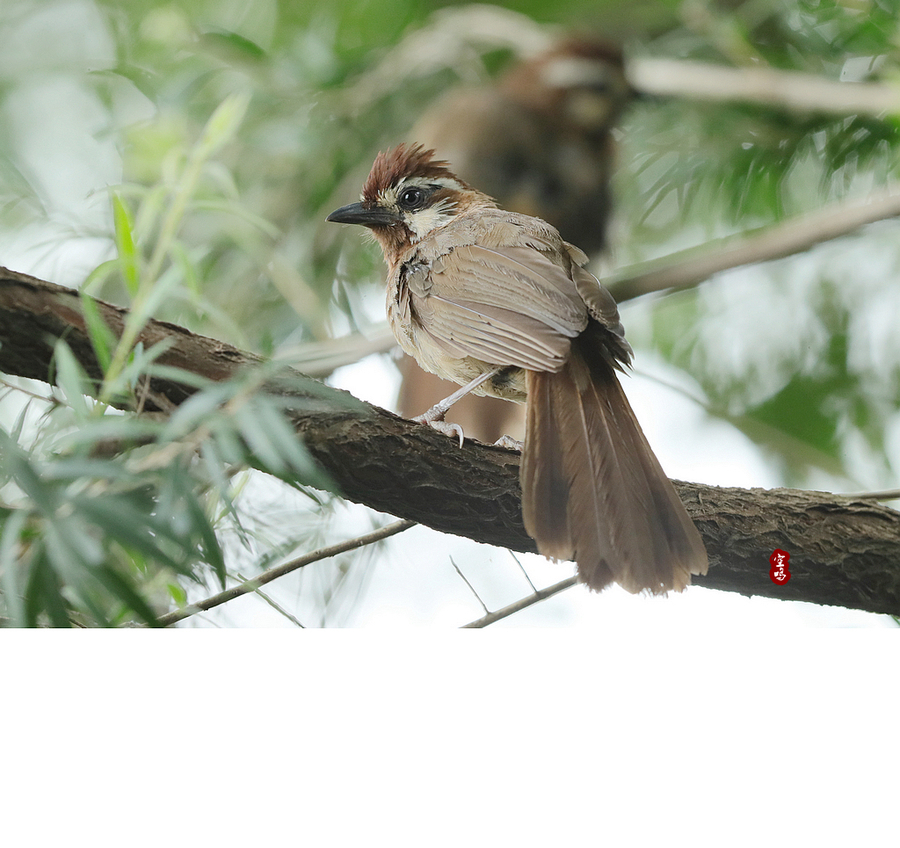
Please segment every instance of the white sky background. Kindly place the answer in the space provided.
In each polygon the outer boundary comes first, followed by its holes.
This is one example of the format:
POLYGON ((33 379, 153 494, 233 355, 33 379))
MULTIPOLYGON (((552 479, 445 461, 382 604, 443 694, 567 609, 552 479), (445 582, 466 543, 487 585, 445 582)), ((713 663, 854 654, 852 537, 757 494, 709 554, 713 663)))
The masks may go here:
MULTIPOLYGON (((77 284, 87 271, 109 256, 110 244, 93 233, 110 231, 107 187, 121 181, 121 165, 113 137, 102 132, 105 109, 88 89, 73 83, 70 67, 106 65, 113 50, 91 18, 91 4, 72 1, 22 24, 27 31, 7 40, 13 47, 0 58, 0 70, 16 67, 16 79, 22 79, 21 63, 33 65, 33 73, 4 97, 0 114, 32 184, 38 187, 48 216, 13 232, 0 231, 0 264, 63 284, 77 284), (65 40, 67 50, 40 53, 16 47, 29 44, 28 32, 65 40)), ((345 624, 372 627, 454 627, 480 617, 483 611, 450 562, 451 556, 492 610, 525 596, 529 586, 507 552, 417 528, 383 543, 383 552, 369 569, 359 607, 346 613, 345 624)), ((697 588, 669 598, 632 597, 615 586, 598 596, 577 587, 516 615, 494 627, 541 625, 594 629, 621 628, 666 632, 700 623, 717 630, 791 628, 811 626, 894 626, 890 618, 835 608, 755 598, 697 588)), ((712 420, 690 399, 651 378, 692 389, 688 377, 638 349, 635 374, 622 380, 639 418, 666 471, 673 477, 716 485, 772 487, 780 481, 757 447, 728 423, 712 420)), ((391 408, 396 392, 398 375, 384 356, 374 356, 336 372, 331 382, 366 400, 391 408)), ((279 627, 290 623, 254 597, 229 605, 228 623, 279 627)), ((535 555, 520 558, 537 586, 552 584, 571 574, 571 565, 550 563, 535 555)), ((371 529, 370 512, 348 504, 339 521, 342 536, 371 529)), ((719 297, 724 285, 760 286, 757 269, 741 269, 708 286, 710 300, 719 297)), ((870 313, 873 338, 897 339, 887 315, 896 302, 870 313)), ((135 120, 152 116, 152 105, 127 86, 120 92, 135 120)), ((646 324, 640 302, 622 308, 626 331, 646 324)), ((879 252, 866 249, 861 240, 853 245, 853 263, 869 261, 878 274, 879 252)), ((302 592, 289 580, 271 591, 288 605, 302 592)), ((379 318, 383 303, 380 293, 372 295, 372 318, 379 318)), ((263 486, 257 495, 263 504, 274 495, 263 486)), ((726 328, 740 345, 741 327, 726 328)), ((748 329, 756 318, 744 314, 743 326, 748 329)))

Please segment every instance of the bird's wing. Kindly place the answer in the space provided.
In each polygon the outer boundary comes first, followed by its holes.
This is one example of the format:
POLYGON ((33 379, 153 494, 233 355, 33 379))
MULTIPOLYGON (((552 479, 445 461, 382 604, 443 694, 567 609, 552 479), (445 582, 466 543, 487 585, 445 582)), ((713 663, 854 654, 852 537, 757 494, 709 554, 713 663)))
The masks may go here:
POLYGON ((543 371, 558 371, 567 357, 571 339, 579 334, 587 324, 588 310, 567 268, 554 262, 549 256, 530 246, 487 246, 472 244, 452 248, 435 257, 428 266, 412 266, 406 275, 412 315, 422 329, 451 356, 475 358, 491 364, 543 371))

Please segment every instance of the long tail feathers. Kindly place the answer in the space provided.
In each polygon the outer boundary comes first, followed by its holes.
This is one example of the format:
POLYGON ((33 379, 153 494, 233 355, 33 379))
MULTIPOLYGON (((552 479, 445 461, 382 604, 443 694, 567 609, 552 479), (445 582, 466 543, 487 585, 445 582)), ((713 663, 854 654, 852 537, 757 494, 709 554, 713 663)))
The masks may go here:
POLYGON ((690 574, 706 574, 708 563, 703 541, 646 440, 614 372, 602 351, 587 335, 574 340, 570 358, 559 373, 527 371, 528 387, 525 446, 521 469, 524 524, 543 554, 558 559, 575 560, 581 581, 597 591, 614 581, 633 593, 646 590, 654 594, 681 590, 690 583, 690 574))

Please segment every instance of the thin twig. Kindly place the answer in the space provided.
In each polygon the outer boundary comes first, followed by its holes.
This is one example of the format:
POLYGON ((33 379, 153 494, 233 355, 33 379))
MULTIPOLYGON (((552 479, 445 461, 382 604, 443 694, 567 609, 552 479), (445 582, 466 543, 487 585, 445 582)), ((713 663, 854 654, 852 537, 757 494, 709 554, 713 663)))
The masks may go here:
POLYGON ((622 269, 616 275, 617 279, 603 279, 619 302, 646 294, 669 289, 682 289, 692 287, 717 273, 741 266, 778 259, 806 251, 820 243, 847 235, 865 225, 900 215, 900 194, 895 187, 871 195, 863 200, 856 199, 837 202, 815 212, 795 217, 777 226, 751 232, 742 236, 708 243, 700 247, 678 252, 639 267, 647 269, 642 271, 635 267, 622 269))
POLYGON ((482 628, 518 612, 530 606, 553 596, 575 585, 579 581, 575 575, 544 589, 537 591, 533 594, 501 609, 490 613, 479 619, 464 625, 462 629, 471 628, 482 628))
POLYGON ((299 568, 320 560, 363 547, 401 532, 415 525, 413 521, 401 520, 359 537, 317 550, 284 564, 270 568, 256 577, 228 589, 199 602, 161 616, 156 621, 157 626, 166 627, 178 622, 195 614, 212 608, 254 591, 260 587, 299 568))
POLYGON ((841 496, 857 500, 889 500, 900 499, 900 489, 889 490, 857 493, 846 493, 841 496))
MULTIPOLYGON (((296 626, 305 630, 305 626, 295 616, 285 609, 270 596, 258 588, 254 591, 261 599, 296 626)), ((237 577, 243 581, 249 580, 238 572, 237 577)))
POLYGON ((511 556, 518 565, 533 592, 538 592, 520 559, 517 557, 513 551, 510 551, 511 556))
POLYGON ((489 614, 489 611, 486 605, 478 593, 462 572, 451 556, 450 561, 457 573, 474 595, 484 610, 485 614, 489 614))

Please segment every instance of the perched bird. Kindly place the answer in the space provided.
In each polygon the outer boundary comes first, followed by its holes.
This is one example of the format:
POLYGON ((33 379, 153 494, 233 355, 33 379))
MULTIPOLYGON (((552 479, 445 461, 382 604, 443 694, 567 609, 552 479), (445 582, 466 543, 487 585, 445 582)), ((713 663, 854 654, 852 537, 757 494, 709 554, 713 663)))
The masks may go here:
MULTIPOLYGON (((548 49, 516 64, 493 85, 455 88, 425 111, 410 134, 453 165, 455 174, 495 199, 505 209, 542 218, 560 231, 563 239, 578 245, 593 257, 605 249, 612 202, 610 184, 615 161, 613 130, 623 110, 634 93, 625 76, 622 53, 617 46, 597 39, 566 37, 548 49)), ((517 407, 491 399, 469 396, 454 408, 452 415, 470 434, 490 442, 504 433, 521 433, 524 421, 517 407)), ((400 414, 411 415, 449 394, 447 383, 421 371, 409 357, 399 363, 403 377, 398 402, 400 414)))
MULTIPOLYGON (((520 474, 524 525, 544 556, 576 562, 580 579, 596 591, 615 581, 630 592, 682 590, 692 575, 707 572, 707 557, 701 538, 650 448, 614 373, 630 362, 631 354, 612 295, 583 266, 587 257, 543 220, 498 208, 495 202, 457 177, 447 164, 419 145, 402 145, 377 157, 364 186, 361 200, 330 213, 328 221, 366 225, 380 244, 388 267, 387 308, 389 323, 402 349, 427 370, 478 393, 526 403, 526 433, 520 474)), ((438 405, 427 418, 440 418, 446 406, 438 405)))

